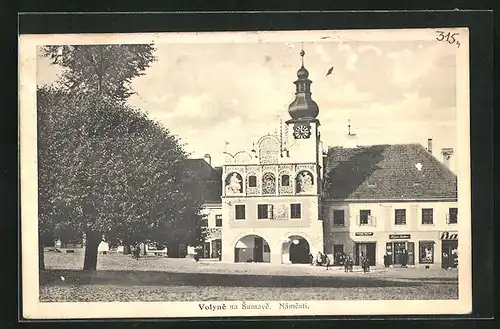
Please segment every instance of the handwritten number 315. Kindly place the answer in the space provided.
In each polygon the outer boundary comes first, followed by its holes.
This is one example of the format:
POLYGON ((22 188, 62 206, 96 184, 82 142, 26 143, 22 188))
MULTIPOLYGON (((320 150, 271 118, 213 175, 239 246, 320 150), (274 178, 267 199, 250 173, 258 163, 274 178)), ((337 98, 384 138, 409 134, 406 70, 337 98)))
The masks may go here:
POLYGON ((442 31, 437 31, 435 32, 439 34, 438 35, 436 38, 437 41, 443 42, 447 42, 450 44, 456 44, 458 48, 459 46, 460 48, 460 42, 454 37, 460 35, 457 33, 453 33, 453 34, 450 32, 446 33, 442 31))

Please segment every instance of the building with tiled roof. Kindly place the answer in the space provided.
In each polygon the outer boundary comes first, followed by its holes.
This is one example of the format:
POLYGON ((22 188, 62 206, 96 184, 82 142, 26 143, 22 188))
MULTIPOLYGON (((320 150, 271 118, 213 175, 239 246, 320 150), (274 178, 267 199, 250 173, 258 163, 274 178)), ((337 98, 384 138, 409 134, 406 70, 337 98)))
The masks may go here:
POLYGON ((325 172, 322 203, 324 220, 325 249, 333 254, 344 252, 351 253, 357 264, 362 255, 368 258, 372 265, 383 265, 385 260, 392 264, 400 265, 405 257, 408 266, 451 267, 456 266, 456 251, 458 244, 457 176, 419 143, 387 145, 362 146, 353 148, 333 147, 329 149, 324 158, 325 172))
POLYGON ((204 197, 203 225, 206 235, 201 257, 218 258, 225 262, 239 262, 304 263, 310 261, 310 256, 323 251, 338 265, 340 261, 339 255, 348 253, 358 265, 363 257, 372 265, 447 267, 456 267, 458 240, 457 177, 447 166, 454 150, 448 148, 442 150, 443 164, 432 153, 432 139, 426 148, 419 144, 401 144, 324 148, 320 136, 319 107, 311 96, 309 75, 303 64, 297 73, 295 100, 290 104, 288 111, 290 118, 278 136, 264 135, 251 151, 241 151, 234 154, 225 153, 225 163, 220 167, 212 168, 209 156, 187 161, 185 165, 199 183, 199 193, 204 197))
POLYGON ((187 159, 185 162, 185 168, 189 174, 197 183, 196 185, 197 189, 196 193, 200 195, 205 204, 221 204, 221 198, 222 185, 221 176, 221 171, 214 168, 211 165, 206 159, 187 159))

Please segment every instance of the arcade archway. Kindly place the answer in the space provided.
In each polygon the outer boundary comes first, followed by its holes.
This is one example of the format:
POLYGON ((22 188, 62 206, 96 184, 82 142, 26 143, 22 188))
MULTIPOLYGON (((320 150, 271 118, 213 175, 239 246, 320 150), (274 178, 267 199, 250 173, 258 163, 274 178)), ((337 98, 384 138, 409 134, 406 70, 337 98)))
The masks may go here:
POLYGON ((289 262, 293 264, 306 264, 310 263, 310 246, 307 240, 301 236, 295 235, 287 238, 284 243, 283 248, 284 253, 288 253, 289 262))
POLYGON ((257 235, 248 235, 239 239, 236 244, 234 250, 234 262, 263 262, 270 263, 270 248, 268 242, 263 238, 257 235))

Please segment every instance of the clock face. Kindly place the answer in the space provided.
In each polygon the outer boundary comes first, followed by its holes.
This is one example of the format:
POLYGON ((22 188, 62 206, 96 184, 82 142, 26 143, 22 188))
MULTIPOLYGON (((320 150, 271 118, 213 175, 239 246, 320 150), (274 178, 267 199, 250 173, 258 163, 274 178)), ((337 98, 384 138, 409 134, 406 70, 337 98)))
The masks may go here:
POLYGON ((311 130, 309 125, 307 124, 297 124, 299 125, 295 125, 293 129, 294 129, 293 134, 296 140, 297 139, 305 139, 309 138, 311 134, 311 130))

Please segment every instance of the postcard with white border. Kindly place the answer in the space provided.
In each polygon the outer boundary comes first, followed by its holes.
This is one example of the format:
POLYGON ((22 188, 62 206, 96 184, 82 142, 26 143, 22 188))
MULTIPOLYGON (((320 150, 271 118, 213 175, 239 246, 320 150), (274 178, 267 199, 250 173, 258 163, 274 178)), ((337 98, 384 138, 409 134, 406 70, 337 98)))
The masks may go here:
POLYGON ((117 34, 24 35, 19 36, 22 281, 23 316, 28 319, 217 317, 337 315, 419 315, 470 314, 472 306, 469 114, 469 34, 466 28, 419 29, 117 34))

